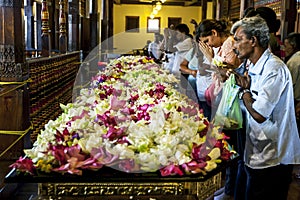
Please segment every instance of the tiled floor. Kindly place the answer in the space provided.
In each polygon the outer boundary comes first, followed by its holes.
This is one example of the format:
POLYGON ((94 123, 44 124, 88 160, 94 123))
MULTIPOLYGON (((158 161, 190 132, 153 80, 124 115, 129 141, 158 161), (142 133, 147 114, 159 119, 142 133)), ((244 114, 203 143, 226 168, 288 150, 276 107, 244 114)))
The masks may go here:
MULTIPOLYGON (((22 184, 18 186, 9 187, 11 189, 2 189, 7 187, 3 187, 4 185, 3 180, 5 176, 9 171, 8 167, 7 166, 12 163, 9 161, 0 161, 0 174, 1 186, 2 190, 0 190, 0 199, 11 200, 38 200, 37 192, 37 184, 33 183, 27 184, 22 184), (9 196, 6 194, 10 193, 10 195, 9 196)), ((300 179, 296 179, 295 176, 292 183, 291 182, 288 198, 287 200, 300 200, 300 179)), ((114 197, 116 198, 108 197, 104 197, 100 199, 103 200, 120 200, 131 199, 135 199, 137 198, 114 197)), ((179 198, 178 200, 194 200, 195 198, 194 197, 188 198, 190 197, 178 197, 179 198)), ((299 171, 300 173, 300 165, 294 167, 294 173, 298 172, 299 171)), ((138 199, 142 200, 146 199, 149 200, 154 199, 148 197, 142 198, 144 197, 139 197, 138 199)), ((161 198, 157 198, 154 200, 167 200, 166 198, 162 197, 161 198)), ((96 199, 94 198, 84 198, 88 200, 92 199, 96 199)), ((173 198, 172 200, 177 200, 173 198)), ((73 197, 72 200, 74 199, 73 197)))

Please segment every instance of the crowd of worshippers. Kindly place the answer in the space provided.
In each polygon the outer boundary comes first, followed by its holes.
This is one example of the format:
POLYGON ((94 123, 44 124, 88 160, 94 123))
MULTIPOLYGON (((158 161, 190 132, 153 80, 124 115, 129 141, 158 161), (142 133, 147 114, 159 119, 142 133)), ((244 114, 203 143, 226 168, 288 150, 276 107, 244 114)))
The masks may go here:
POLYGON ((239 101, 242 112, 243 126, 235 130, 228 130, 224 129, 224 133, 230 137, 230 143, 235 147, 239 155, 237 163, 226 168, 226 178, 224 190, 214 199, 231 199, 242 200, 273 199, 282 200, 287 199, 288 191, 293 175, 293 167, 300 164, 299 116, 300 112, 300 33, 291 32, 281 41, 280 36, 276 35, 280 27, 280 22, 277 18, 276 14, 270 7, 260 7, 255 9, 251 7, 245 10, 243 18, 230 21, 210 19, 206 19, 198 23, 194 20, 190 20, 195 29, 191 35, 187 24, 172 25, 164 29, 163 34, 155 33, 155 39, 148 47, 149 56, 180 79, 182 89, 187 95, 196 99, 205 116, 211 121, 213 121, 223 93, 223 87, 227 79, 233 74, 236 84, 239 88, 239 101))

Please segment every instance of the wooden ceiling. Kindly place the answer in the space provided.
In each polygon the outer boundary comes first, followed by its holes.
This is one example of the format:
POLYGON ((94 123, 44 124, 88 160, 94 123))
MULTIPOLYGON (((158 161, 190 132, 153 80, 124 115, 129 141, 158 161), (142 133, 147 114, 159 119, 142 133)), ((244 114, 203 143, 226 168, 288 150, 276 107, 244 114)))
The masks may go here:
MULTIPOLYGON (((180 6, 200 6, 201 4, 201 0, 166 0, 163 4, 163 5, 180 6)), ((114 0, 114 3, 117 4, 138 4, 151 5, 159 0, 114 0)))

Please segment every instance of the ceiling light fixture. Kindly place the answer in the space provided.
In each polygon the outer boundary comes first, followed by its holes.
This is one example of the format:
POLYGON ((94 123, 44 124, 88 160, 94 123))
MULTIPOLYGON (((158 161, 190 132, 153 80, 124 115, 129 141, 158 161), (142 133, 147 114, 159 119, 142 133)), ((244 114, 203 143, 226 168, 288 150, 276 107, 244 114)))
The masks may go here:
POLYGON ((162 9, 162 3, 166 1, 152 1, 152 14, 151 12, 150 17, 152 20, 155 16, 156 15, 158 14, 158 11, 162 9))

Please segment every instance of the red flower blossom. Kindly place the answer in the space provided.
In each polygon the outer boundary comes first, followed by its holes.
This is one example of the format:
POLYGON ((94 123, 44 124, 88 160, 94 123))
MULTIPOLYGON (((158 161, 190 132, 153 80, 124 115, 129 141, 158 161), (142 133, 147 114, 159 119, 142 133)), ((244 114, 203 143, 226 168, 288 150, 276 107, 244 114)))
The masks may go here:
POLYGON ((35 173, 36 168, 35 167, 33 164, 32 160, 28 158, 24 158, 20 157, 16 162, 9 166, 10 168, 14 168, 17 169, 18 172, 23 172, 28 173, 32 175, 36 174, 35 173))
POLYGON ((180 166, 172 164, 169 165, 160 169, 161 175, 163 176, 178 175, 183 176, 184 174, 183 172, 180 168, 180 166))
POLYGON ((204 169, 207 164, 206 162, 199 162, 199 163, 195 161, 191 161, 191 162, 183 164, 182 167, 184 170, 186 174, 191 174, 189 173, 195 174, 200 173, 200 171, 203 175, 204 174, 206 173, 204 169))
POLYGON ((205 162, 207 158, 207 155, 210 153, 211 149, 206 147, 208 146, 205 144, 207 143, 203 143, 198 146, 195 145, 197 144, 193 144, 192 152, 191 154, 193 159, 199 163, 201 162, 205 162))

